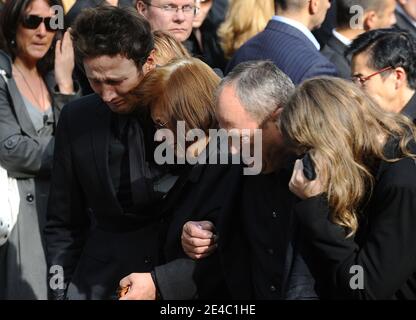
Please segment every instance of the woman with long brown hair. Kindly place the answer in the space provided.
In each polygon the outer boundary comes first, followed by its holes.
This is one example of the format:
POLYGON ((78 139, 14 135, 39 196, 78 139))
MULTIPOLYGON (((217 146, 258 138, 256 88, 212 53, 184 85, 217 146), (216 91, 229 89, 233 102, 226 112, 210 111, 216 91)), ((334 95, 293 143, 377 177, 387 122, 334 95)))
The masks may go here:
POLYGON ((296 91, 279 119, 279 126, 289 145, 299 154, 310 153, 318 177, 311 181, 305 177, 302 160, 296 162, 290 188, 302 201, 297 205, 295 213, 301 227, 303 237, 302 246, 303 253, 316 278, 318 290, 323 298, 384 299, 416 299, 416 293, 416 176, 416 134, 413 124, 402 115, 385 112, 354 84, 340 79, 330 78, 318 78, 304 82, 296 91))

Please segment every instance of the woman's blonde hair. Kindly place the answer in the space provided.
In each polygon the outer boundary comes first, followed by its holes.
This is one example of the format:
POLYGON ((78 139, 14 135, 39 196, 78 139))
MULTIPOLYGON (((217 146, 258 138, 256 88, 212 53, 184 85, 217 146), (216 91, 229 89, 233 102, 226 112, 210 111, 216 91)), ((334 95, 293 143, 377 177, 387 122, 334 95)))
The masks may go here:
POLYGON ((348 81, 335 78, 323 77, 306 81, 297 89, 284 109, 278 123, 280 130, 289 143, 299 152, 303 153, 311 150, 311 155, 317 167, 318 174, 322 173, 326 180, 324 186, 331 209, 331 221, 347 229, 349 236, 354 234, 358 227, 358 209, 365 204, 372 192, 374 183, 373 171, 376 163, 380 160, 395 162, 404 157, 416 157, 409 150, 409 142, 416 140, 415 128, 412 122, 403 115, 384 111, 356 85, 348 81), (391 138, 399 142, 399 158, 390 159, 384 152, 385 145, 391 138))
POLYGON ((172 60, 178 58, 190 58, 191 56, 186 48, 171 35, 163 31, 157 30, 158 31, 153 31, 155 52, 156 65, 164 65, 168 63, 172 60))
POLYGON ((132 91, 129 98, 139 103, 142 107, 146 107, 150 108, 156 105, 160 106, 166 113, 171 124, 176 124, 177 121, 184 121, 186 131, 193 129, 200 129, 207 133, 209 129, 218 127, 215 116, 215 91, 220 82, 220 78, 210 67, 200 60, 195 58, 186 58, 182 59, 177 59, 162 67, 158 67, 147 74, 137 88, 132 91))
POLYGON ((268 22, 275 13, 274 0, 231 0, 225 19, 218 31, 218 35, 220 39, 221 46, 227 59, 231 58, 237 49, 238 49, 249 39, 264 29, 268 22))

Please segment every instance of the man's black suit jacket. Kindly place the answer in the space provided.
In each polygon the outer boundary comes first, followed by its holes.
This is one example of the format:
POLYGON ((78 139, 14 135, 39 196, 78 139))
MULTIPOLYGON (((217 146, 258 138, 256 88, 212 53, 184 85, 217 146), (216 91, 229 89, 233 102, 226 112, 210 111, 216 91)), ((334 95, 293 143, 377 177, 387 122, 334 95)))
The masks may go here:
MULTIPOLYGON (((148 272, 159 263, 159 242, 160 230, 163 225, 163 218, 159 217, 156 210, 154 216, 147 220, 140 217, 149 216, 143 212, 125 214, 117 199, 110 176, 108 163, 111 111, 95 93, 68 104, 62 111, 57 130, 53 174, 48 209, 48 220, 45 230, 48 266, 59 266, 63 268, 68 299, 114 299, 118 283, 122 278, 132 272, 148 272)), ((55 290, 51 290, 52 298, 64 299, 65 291, 60 285, 55 290)))
POLYGON ((416 40, 416 27, 401 13, 396 10, 396 18, 397 22, 396 23, 396 27, 407 31, 412 34, 415 38, 416 40))
POLYGON ((324 47, 321 52, 324 56, 336 66, 339 76, 345 79, 351 79, 351 63, 345 55, 345 51, 349 48, 334 36, 329 38, 327 43, 324 47))

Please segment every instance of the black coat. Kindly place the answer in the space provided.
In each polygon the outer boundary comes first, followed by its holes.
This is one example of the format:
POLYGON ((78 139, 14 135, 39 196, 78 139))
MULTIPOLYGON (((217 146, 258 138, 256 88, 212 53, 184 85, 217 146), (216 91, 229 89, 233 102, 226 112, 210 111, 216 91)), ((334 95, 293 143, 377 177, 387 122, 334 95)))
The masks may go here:
MULTIPOLYGON (((66 296, 70 299, 113 299, 120 279, 133 272, 149 272, 159 263, 159 242, 160 230, 163 225, 163 219, 156 214, 152 217, 145 214, 150 219, 142 219, 143 215, 125 214, 118 202, 110 176, 108 163, 111 111, 97 95, 90 95, 67 105, 62 111, 57 133, 51 191, 49 200, 47 225, 45 229, 48 265, 60 265, 64 268, 65 283, 69 285, 66 296)), ((52 290, 53 298, 63 298, 66 290, 52 290)))
POLYGON ((222 216, 226 216, 233 211, 237 195, 240 189, 242 174, 241 167, 236 165, 196 165, 187 175, 180 178, 166 200, 166 204, 171 212, 172 219, 167 234, 163 251, 167 264, 156 267, 155 272, 157 283, 163 299, 188 299, 197 298, 208 299, 231 298, 224 281, 224 277, 219 260, 220 250, 216 252, 209 257, 201 260, 196 263, 187 257, 182 249, 181 242, 182 226, 189 221, 211 221, 217 227, 222 216))
POLYGON ((402 113, 408 117, 416 124, 416 94, 413 95, 413 96, 407 104, 402 111, 402 113))
POLYGON ((217 29, 207 19, 203 24, 200 29, 202 37, 201 43, 202 41, 203 50, 201 51, 197 40, 194 31, 190 36, 188 40, 184 43, 186 47, 193 57, 199 58, 207 64, 212 68, 216 68, 224 71, 227 64, 227 60, 225 58, 224 53, 219 43, 219 40, 217 34, 217 29))
MULTIPOLYGON (((328 205, 324 197, 316 197, 301 202, 296 209, 297 216, 301 224, 304 241, 304 253, 307 261, 314 273, 321 293, 325 298, 372 299, 416 299, 416 163, 414 159, 406 158, 394 163, 381 162, 375 174, 375 185, 368 204, 362 211, 359 227, 357 233, 354 237, 346 238, 346 233, 344 229, 330 222, 328 205), (354 275, 361 275, 364 285, 362 289, 353 290, 349 283, 359 284, 358 278, 352 279, 354 275), (364 273, 357 273, 356 266, 361 267, 364 273)), ((389 143, 386 149, 387 158, 394 158, 398 156, 397 143, 389 143)), ((416 154, 416 148, 413 144, 411 151, 416 154)))
MULTIPOLYGON (((193 168, 189 176, 182 177, 175 186, 173 191, 169 194, 166 205, 171 209, 171 221, 165 242, 164 251, 166 263, 155 268, 155 276, 158 288, 163 299, 169 300, 198 298, 203 299, 227 299, 248 300, 254 298, 251 275, 249 245, 247 239, 247 232, 241 214, 241 195, 244 177, 241 166, 235 165, 201 165, 193 168), (181 235, 183 225, 188 221, 203 221, 207 220, 213 222, 216 227, 216 233, 218 237, 218 249, 210 256, 196 262, 186 257, 181 246, 181 235)), ((288 226, 290 236, 287 243, 283 244, 286 249, 282 282, 282 299, 312 299, 317 297, 314 289, 314 282, 303 260, 298 253, 297 242, 297 228, 294 220, 290 219, 288 226)))
POLYGON ((399 27, 399 28, 407 31, 411 34, 416 38, 416 27, 401 13, 399 13, 396 9, 396 21, 397 19, 396 26, 399 27))
POLYGON ((337 69, 339 76, 345 79, 351 79, 351 63, 349 59, 345 55, 345 51, 349 48, 334 36, 332 35, 328 40, 327 44, 324 47, 321 52, 326 58, 334 64, 337 69))

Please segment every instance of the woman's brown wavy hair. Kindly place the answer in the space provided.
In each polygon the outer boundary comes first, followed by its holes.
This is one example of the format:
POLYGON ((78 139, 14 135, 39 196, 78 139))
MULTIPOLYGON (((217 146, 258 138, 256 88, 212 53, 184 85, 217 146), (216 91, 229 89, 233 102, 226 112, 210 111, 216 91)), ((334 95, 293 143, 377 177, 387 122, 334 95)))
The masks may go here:
POLYGON ((209 129, 217 127, 217 121, 215 115, 215 97, 214 93, 220 82, 220 77, 206 64, 200 60, 195 58, 183 58, 179 59, 175 59, 166 65, 155 69, 147 74, 137 88, 132 91, 128 98, 133 103, 138 103, 143 108, 150 108, 158 104, 166 113, 170 123, 175 124, 179 121, 184 121, 186 131, 193 129, 200 129, 207 133, 209 129))
POLYGON ((278 122, 278 126, 289 145, 295 148, 299 153, 310 152, 319 173, 325 178, 323 182, 329 204, 331 208, 331 221, 345 228, 350 236, 354 235, 358 227, 358 210, 369 199, 374 185, 373 166, 378 160, 393 162, 401 159, 387 159, 383 149, 387 141, 392 138, 399 142, 400 158, 407 157, 416 158, 409 150, 409 142, 416 140, 415 128, 412 122, 403 115, 384 111, 356 85, 348 81, 340 79, 327 77, 322 77, 309 80, 298 87, 286 106, 278 122))

